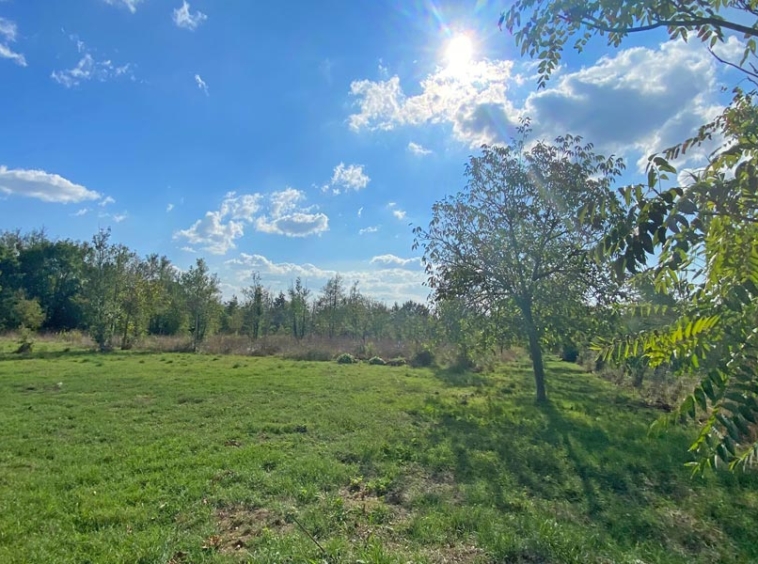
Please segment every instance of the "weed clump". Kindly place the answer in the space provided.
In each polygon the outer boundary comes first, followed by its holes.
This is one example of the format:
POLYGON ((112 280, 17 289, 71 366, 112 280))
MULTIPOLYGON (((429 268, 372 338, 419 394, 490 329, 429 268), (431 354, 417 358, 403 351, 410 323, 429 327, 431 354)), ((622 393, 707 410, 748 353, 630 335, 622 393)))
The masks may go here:
POLYGON ((354 364, 360 362, 352 355, 348 353, 341 353, 336 359, 337 364, 354 364))

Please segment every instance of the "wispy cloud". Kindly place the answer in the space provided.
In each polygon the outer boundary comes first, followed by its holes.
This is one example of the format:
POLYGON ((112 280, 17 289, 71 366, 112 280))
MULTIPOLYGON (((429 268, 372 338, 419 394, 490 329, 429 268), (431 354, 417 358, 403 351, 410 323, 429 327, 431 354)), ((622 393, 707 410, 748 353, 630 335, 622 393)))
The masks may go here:
POLYGON ((420 265, 420 260, 418 257, 405 259, 392 254, 386 254, 382 255, 376 256, 371 259, 370 264, 393 264, 402 266, 406 266, 410 264, 415 264, 420 265))
POLYGON ((421 145, 414 142, 409 142, 408 147, 408 151, 417 156, 424 156, 429 155, 433 153, 433 151, 427 149, 421 145))
POLYGON ((138 5, 144 1, 142 0, 102 0, 107 4, 115 6, 119 6, 127 8, 131 13, 135 13, 138 5))
POLYGON ((169 203, 167 206, 166 211, 167 213, 172 211, 174 208, 175 207, 173 203, 169 203))
POLYGON ((406 215, 406 211, 403 210, 397 207, 397 204, 394 202, 389 202, 387 207, 391 209, 393 215, 399 220, 405 219, 406 215))
POLYGON ((182 6, 173 10, 173 20, 176 26, 185 29, 192 31, 196 30, 203 22, 207 20, 207 15, 202 12, 198 11, 191 13, 189 3, 185 0, 183 0, 182 6))
POLYGON ((75 203, 100 199, 101 195, 97 192, 88 189, 56 174, 46 172, 41 170, 9 169, 5 166, 0 165, 0 193, 38 199, 45 202, 64 203, 75 203))
POLYGON ((208 87, 206 83, 199 74, 195 74, 194 78, 197 85, 199 89, 203 91, 206 96, 209 96, 209 91, 208 87))
POLYGON ((71 39, 76 42, 77 50, 81 56, 77 64, 70 69, 55 71, 51 72, 51 78, 66 88, 70 88, 91 80, 102 82, 121 77, 128 77, 134 80, 133 67, 130 63, 116 65, 110 60, 96 60, 84 42, 72 35, 71 39))
POLYGON ((363 228, 359 230, 359 235, 374 233, 378 232, 381 228, 378 226, 368 226, 370 227, 363 228))
POLYGON ((8 59, 13 61, 20 66, 28 66, 24 55, 13 51, 10 47, 10 43, 16 42, 17 36, 17 26, 13 21, 0 17, 0 58, 8 59))
POLYGON ((101 207, 104 207, 115 203, 116 201, 115 199, 110 196, 106 197, 100 201, 98 205, 101 207))

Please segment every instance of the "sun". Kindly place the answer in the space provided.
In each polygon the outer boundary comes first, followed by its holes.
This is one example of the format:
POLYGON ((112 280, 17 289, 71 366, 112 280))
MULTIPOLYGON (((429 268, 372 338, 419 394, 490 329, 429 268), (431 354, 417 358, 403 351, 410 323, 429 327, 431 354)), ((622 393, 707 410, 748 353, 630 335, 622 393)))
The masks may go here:
POLYGON ((447 63, 447 70, 456 74, 466 71, 470 65, 474 54, 474 45, 470 37, 465 34, 457 34, 449 42, 445 50, 445 59, 447 63))

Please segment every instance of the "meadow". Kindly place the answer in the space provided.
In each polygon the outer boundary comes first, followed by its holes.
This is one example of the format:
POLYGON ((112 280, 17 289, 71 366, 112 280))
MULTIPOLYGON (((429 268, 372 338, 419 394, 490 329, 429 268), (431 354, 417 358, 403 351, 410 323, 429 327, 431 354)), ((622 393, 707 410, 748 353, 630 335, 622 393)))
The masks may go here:
POLYGON ((0 342, 0 562, 7 563, 322 563, 715 563, 758 562, 758 475, 717 472, 695 478, 685 465, 694 427, 673 428, 662 435, 648 435, 648 425, 662 414, 630 394, 567 363, 548 362, 549 406, 535 405, 530 363, 525 360, 504 364, 489 374, 458 373, 445 369, 354 365, 234 356, 127 352, 102 354, 46 342, 25 358, 12 354, 13 342, 0 342))

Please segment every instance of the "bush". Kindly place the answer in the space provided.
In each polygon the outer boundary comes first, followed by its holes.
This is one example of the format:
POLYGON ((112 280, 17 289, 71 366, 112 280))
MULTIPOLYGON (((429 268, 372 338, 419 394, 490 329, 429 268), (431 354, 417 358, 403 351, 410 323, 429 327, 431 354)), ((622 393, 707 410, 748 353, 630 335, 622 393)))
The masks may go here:
POLYGON ((386 365, 398 367, 399 366, 405 366, 407 363, 406 359, 402 357, 398 357, 388 360, 386 365))
POLYGON ((370 365, 385 365, 388 363, 381 358, 377 356, 371 357, 368 361, 370 365))
POLYGON ((351 354, 347 353, 342 353, 336 358, 336 362, 339 364, 353 364, 359 362, 358 360, 354 358, 351 354))
POLYGON ((413 357, 410 362, 411 366, 416 367, 428 367, 434 365, 434 355, 432 351, 428 349, 422 349, 416 353, 413 357))
POLYGON ((579 349, 574 343, 570 342, 566 342, 561 346, 560 356, 561 360, 565 362, 575 363, 578 361, 580 353, 579 349))

